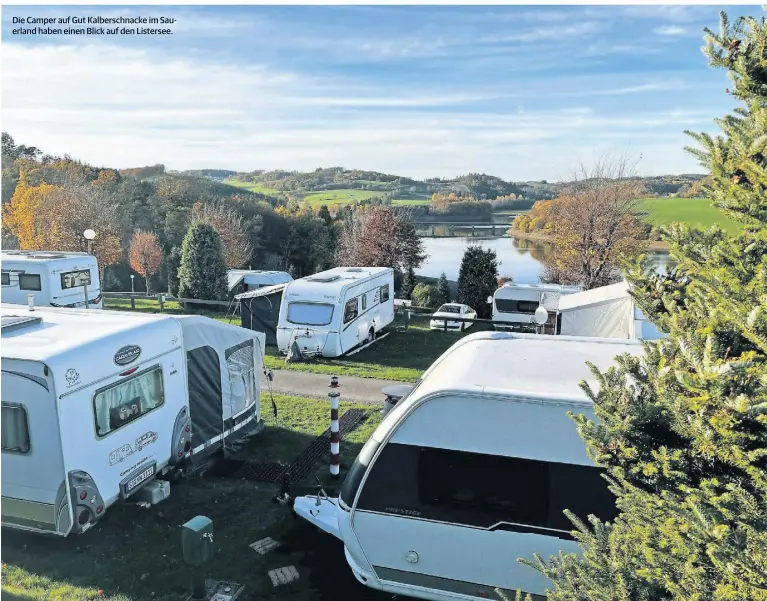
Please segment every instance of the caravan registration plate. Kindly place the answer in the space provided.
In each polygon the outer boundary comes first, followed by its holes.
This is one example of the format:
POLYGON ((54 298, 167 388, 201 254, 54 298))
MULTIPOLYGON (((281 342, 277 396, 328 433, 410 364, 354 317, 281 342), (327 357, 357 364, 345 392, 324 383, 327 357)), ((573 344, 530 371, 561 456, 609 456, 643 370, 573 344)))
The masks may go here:
POLYGON ((127 495, 148 479, 154 475, 156 467, 156 464, 152 464, 152 465, 137 475, 126 482, 124 486, 124 493, 127 495))

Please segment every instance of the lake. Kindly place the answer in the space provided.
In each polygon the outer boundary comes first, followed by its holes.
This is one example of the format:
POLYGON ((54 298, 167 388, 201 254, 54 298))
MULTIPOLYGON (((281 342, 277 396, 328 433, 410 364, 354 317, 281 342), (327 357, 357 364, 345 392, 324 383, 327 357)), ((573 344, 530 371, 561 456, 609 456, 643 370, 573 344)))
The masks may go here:
MULTIPOLYGON (((428 256, 423 266, 416 271, 417 275, 438 278, 443 271, 449 280, 456 280, 463 255, 467 247, 472 244, 495 250, 499 260, 499 275, 511 277, 518 283, 538 283, 543 269, 543 259, 553 250, 550 244, 526 240, 519 240, 508 237, 486 237, 454 236, 452 237, 424 237, 424 247, 428 256)), ((659 271, 664 270, 669 258, 668 252, 653 252, 648 254, 655 262, 659 271)))

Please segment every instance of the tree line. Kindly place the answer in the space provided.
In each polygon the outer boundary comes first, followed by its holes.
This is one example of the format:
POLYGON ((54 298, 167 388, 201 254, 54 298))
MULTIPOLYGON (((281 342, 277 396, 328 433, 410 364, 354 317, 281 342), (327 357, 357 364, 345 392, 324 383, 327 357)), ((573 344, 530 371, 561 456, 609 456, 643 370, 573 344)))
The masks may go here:
MULTIPOLYGON (((327 207, 279 206, 265 195, 244 191, 203 177, 168 173, 162 165, 126 170, 93 167, 67 156, 53 157, 36 148, 18 144, 8 133, 3 133, 3 216, 2 231, 4 248, 86 251, 87 245, 81 233, 88 228, 97 232, 91 251, 98 258, 104 290, 130 290, 130 274, 140 274, 144 290, 177 292, 190 268, 182 269, 185 244, 194 256, 188 237, 194 231, 217 236, 221 250, 224 269, 243 268, 289 271, 294 277, 302 277, 350 260, 370 261, 358 264, 403 269, 404 262, 416 269, 423 261, 422 245, 406 209, 373 206, 343 208, 332 214, 327 207), (362 227, 365 237, 347 238, 362 227)), ((225 294, 218 288, 214 296, 225 294)))

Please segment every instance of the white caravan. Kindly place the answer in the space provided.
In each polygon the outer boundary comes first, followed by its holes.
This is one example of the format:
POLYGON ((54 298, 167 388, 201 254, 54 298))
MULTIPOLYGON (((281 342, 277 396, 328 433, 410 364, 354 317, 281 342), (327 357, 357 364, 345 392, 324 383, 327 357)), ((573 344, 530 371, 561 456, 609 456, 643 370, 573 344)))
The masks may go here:
POLYGON ((63 536, 87 531, 117 500, 161 501, 150 493, 155 485, 146 487, 155 477, 190 465, 199 458, 244 434, 246 426, 260 424, 259 381, 255 369, 262 364, 263 335, 201 317, 175 317, 106 311, 93 311, 1 305, 2 326, 2 526, 63 536))
POLYGON ((551 284, 520 284, 512 282, 508 282, 496 290, 492 298, 492 321, 505 322, 501 325, 494 324, 495 329, 528 332, 535 332, 535 326, 534 317, 536 309, 540 306, 546 307, 550 317, 544 327, 544 333, 554 333, 556 329, 558 305, 561 297, 581 291, 580 287, 551 284))
POLYGON ((2 284, 0 288, 1 303, 27 304, 29 294, 33 294, 35 305, 62 307, 85 307, 86 291, 88 299, 88 308, 103 309, 103 301, 96 256, 78 252, 32 251, 5 251, 0 255, 2 284))
POLYGON ((559 326, 558 333, 566 335, 655 340, 665 336, 653 323, 646 318, 630 294, 630 284, 625 280, 615 284, 596 288, 563 297, 559 304, 559 326))
POLYGON ((338 498, 298 497, 293 507, 297 514, 344 541, 346 559, 361 584, 390 593, 438 601, 499 599, 496 588, 504 589, 511 599, 517 589, 540 596, 552 583, 534 569, 516 562, 517 558, 579 551, 571 533, 575 528, 562 511, 567 508, 582 519, 591 514, 610 521, 616 514, 614 499, 600 469, 591 461, 568 411, 595 419, 593 405, 578 385, 583 380, 598 391, 598 382, 586 364, 588 360, 604 371, 619 353, 642 354, 640 341, 544 336, 498 332, 477 332, 452 345, 426 372, 413 389, 386 415, 349 470, 338 498))
POLYGON ((237 294, 258 289, 264 287, 287 283, 293 280, 292 276, 286 272, 278 271, 245 270, 237 269, 230 269, 227 273, 228 284, 230 293, 237 294))
POLYGON ((378 332, 394 320, 394 284, 393 269, 382 267, 338 267, 290 282, 284 289, 276 337, 279 350, 287 355, 295 344, 302 355, 340 356, 362 343, 373 340, 378 332))

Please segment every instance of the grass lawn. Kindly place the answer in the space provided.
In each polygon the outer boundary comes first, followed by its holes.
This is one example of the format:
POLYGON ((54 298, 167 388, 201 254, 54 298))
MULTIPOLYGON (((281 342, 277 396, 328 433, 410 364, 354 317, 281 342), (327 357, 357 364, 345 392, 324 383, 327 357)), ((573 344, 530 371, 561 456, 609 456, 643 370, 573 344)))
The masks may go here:
POLYGON ((259 183, 245 182, 233 179, 225 179, 223 183, 236 187, 245 189, 252 192, 263 194, 269 196, 273 196, 280 193, 278 190, 266 187, 259 183))
MULTIPOLYGON (((160 313, 160 306, 157 300, 151 299, 134 299, 135 309, 131 308, 131 302, 129 298, 109 298, 105 300, 105 308, 109 310, 132 311, 146 313, 160 313)), ((172 301, 165 301, 163 312, 169 314, 189 314, 193 313, 209 317, 225 323, 229 323, 226 311, 192 311, 183 309, 178 302, 172 301)), ((232 325, 239 325, 239 316, 232 319, 232 325)))
POLYGON ((675 222, 684 223, 691 226, 706 227, 717 225, 731 233, 735 233, 740 230, 740 225, 731 219, 721 210, 712 206, 710 200, 702 198, 646 198, 641 200, 639 207, 641 211, 647 214, 646 220, 652 224, 665 226, 675 222))
POLYGON ((286 363, 275 347, 267 347, 266 366, 270 369, 284 369, 331 375, 375 378, 407 382, 415 382, 428 367, 455 342, 465 335, 490 328, 484 324, 475 324, 465 332, 453 332, 433 331, 428 328, 428 321, 424 319, 412 320, 407 332, 396 331, 390 327, 388 336, 356 354, 338 359, 317 359, 292 363, 286 363))
POLYGON ((339 189, 333 190, 314 192, 307 194, 304 199, 312 206, 318 206, 324 204, 328 205, 335 204, 351 204, 377 196, 383 196, 386 192, 351 189, 339 189))
MULTIPOLYGON (((13 531, 4 532, 2 550, 2 597, 9 601, 83 601, 97 599, 104 601, 177 601, 187 598, 192 571, 182 562, 180 526, 198 514, 213 519, 215 555, 205 568, 206 576, 246 585, 242 600, 318 601, 344 599, 371 601, 385 598, 356 582, 343 557, 342 543, 329 535, 319 533, 313 526, 294 516, 293 511, 272 502, 278 486, 252 481, 210 477, 184 480, 171 485, 171 496, 160 504, 145 509, 130 505, 114 505, 96 527, 84 534, 63 539, 42 537, 13 531), (297 582, 274 590, 266 571, 295 564, 301 578, 297 582), (283 543, 282 547, 263 556, 248 548, 249 543, 269 536, 283 543)), ((290 462, 329 425, 329 406, 322 401, 276 396, 280 425, 274 425, 266 402, 262 401, 268 427, 241 451, 242 458, 290 462)), ((341 402, 341 413, 355 406, 369 412, 368 419, 342 441, 341 478, 333 484, 337 488, 359 449, 380 420, 380 408, 341 402)), ((328 458, 323 458, 313 467, 316 474, 328 482, 328 458)), ((303 484, 310 485, 314 480, 312 474, 303 484)))

